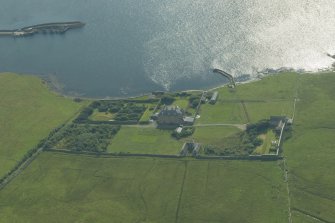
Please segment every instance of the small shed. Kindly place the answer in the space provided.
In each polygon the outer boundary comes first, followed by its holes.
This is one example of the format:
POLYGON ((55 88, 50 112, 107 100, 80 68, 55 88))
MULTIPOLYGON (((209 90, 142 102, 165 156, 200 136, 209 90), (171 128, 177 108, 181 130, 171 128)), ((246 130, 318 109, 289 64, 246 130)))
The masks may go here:
POLYGON ((287 118, 288 117, 282 116, 271 116, 270 118, 270 122, 269 122, 271 126, 277 129, 281 129, 284 124, 285 122, 286 124, 287 118))
POLYGON ((179 134, 182 132, 183 128, 181 127, 179 127, 174 130, 179 134))

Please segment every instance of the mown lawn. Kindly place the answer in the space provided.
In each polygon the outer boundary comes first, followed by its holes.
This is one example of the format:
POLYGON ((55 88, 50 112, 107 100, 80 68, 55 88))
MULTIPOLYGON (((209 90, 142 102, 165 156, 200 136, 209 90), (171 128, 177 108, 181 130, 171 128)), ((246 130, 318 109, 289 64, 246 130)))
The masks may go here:
POLYGON ((30 149, 36 145, 39 141, 47 136, 52 129, 65 122, 75 115, 86 102, 77 103, 49 91, 47 87, 37 77, 25 75, 20 75, 8 73, 1 73, 0 76, 0 164, 0 177, 7 173, 24 155, 30 149))
POLYGON ((167 159, 135 158, 110 158, 72 155, 47 152, 41 154, 26 170, 9 185, 0 192, 0 222, 51 222, 157 222, 162 223, 178 222, 189 223, 225 222, 238 223, 242 222, 259 223, 280 223, 287 222, 287 205, 286 193, 282 178, 282 172, 276 162, 210 161, 198 161, 167 159))
POLYGON ((168 130, 163 130, 157 129, 153 127, 139 127, 135 126, 133 127, 129 127, 123 126, 116 136, 112 139, 111 143, 108 148, 108 152, 116 153, 120 152, 124 153, 147 154, 156 154, 173 155, 177 155, 182 148, 183 142, 179 141, 175 139, 171 136, 172 131, 168 130))

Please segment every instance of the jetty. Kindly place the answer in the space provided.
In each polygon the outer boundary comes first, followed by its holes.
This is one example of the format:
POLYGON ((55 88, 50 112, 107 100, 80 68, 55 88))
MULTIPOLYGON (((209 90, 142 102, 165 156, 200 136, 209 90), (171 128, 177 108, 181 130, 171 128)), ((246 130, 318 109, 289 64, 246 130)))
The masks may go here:
POLYGON ((49 33, 53 34, 54 33, 58 34, 62 34, 71 29, 83 28, 81 27, 85 26, 85 23, 77 21, 73 21, 75 22, 68 22, 48 23, 42 24, 25 27, 19 29, 11 30, 0 30, 0 37, 6 36, 19 37, 30 36, 38 33, 42 33, 44 34, 49 33))
POLYGON ((232 86, 235 87, 236 87, 236 84, 234 76, 222 70, 218 69, 213 69, 213 72, 216 73, 217 73, 230 80, 232 86))

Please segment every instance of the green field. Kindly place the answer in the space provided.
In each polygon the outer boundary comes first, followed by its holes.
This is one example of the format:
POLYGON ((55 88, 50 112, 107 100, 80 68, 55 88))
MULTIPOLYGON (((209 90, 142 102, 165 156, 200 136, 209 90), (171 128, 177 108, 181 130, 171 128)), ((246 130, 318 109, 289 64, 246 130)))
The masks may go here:
POLYGON ((172 155, 178 155, 184 142, 178 141, 171 136, 171 131, 167 130, 160 130, 153 127, 136 127, 138 126, 131 127, 127 127, 123 126, 116 136, 112 140, 110 145, 108 148, 108 152, 117 153, 121 152, 125 153, 146 154, 155 154, 172 155))
POLYGON ((0 76, 0 161, 0 177, 7 173, 25 154, 29 150, 36 145, 39 141, 47 136, 51 130, 73 117, 86 102, 77 103, 49 91, 45 84, 39 79, 33 76, 12 74, 8 73, 1 73, 0 76))
POLYGON ((257 103, 253 102, 245 103, 250 120, 251 124, 259 121, 263 119, 269 119, 271 115, 272 116, 283 116, 292 117, 293 111, 294 100, 285 100, 281 101, 272 101, 257 103))
MULTIPOLYGON (((289 172, 289 182, 291 191, 292 207, 329 222, 335 222, 335 191, 334 187, 335 183, 335 169, 334 162, 335 152, 334 148, 335 142, 335 119, 334 115, 335 107, 335 90, 334 86, 335 80, 335 73, 319 75, 302 75, 299 82, 300 84, 298 96, 300 100, 297 103, 297 109, 292 138, 284 144, 284 151, 287 161, 289 172)), ((306 216, 298 211, 293 211, 294 215, 293 222, 313 222, 310 217, 306 216), (303 219, 310 219, 308 221, 303 219)))
POLYGON ((297 81, 298 75, 296 74, 291 73, 287 74, 282 74, 264 78, 260 81, 238 85, 236 89, 233 90, 227 87, 225 87, 218 89, 219 95, 217 103, 213 105, 209 104, 202 105, 200 112, 201 118, 197 120, 197 123, 202 124, 226 123, 233 124, 253 123, 263 119, 267 119, 273 115, 286 115, 291 117, 293 110, 293 104, 296 91, 297 81), (246 107, 244 109, 243 102, 246 107))
POLYGON ((223 222, 238 223, 242 222, 257 223, 282 223, 288 221, 286 192, 282 178, 282 172, 276 162, 210 161, 194 161, 167 159, 135 158, 98 158, 87 156, 69 155, 46 152, 42 154, 26 170, 9 185, 0 192, 0 222, 35 222, 135 222, 184 222, 196 223, 205 222, 223 222))
POLYGON ((242 124, 247 123, 247 119, 241 103, 237 102, 238 103, 226 103, 222 101, 219 100, 215 105, 207 104, 202 105, 200 109, 200 116, 199 120, 198 118, 196 123, 199 124, 221 124, 225 123, 232 124, 242 124))
POLYGON ((295 95, 298 78, 298 74, 294 73, 280 73, 282 74, 273 75, 265 77, 261 81, 257 81, 245 84, 238 85, 236 89, 232 91, 232 90, 226 87, 219 89, 219 100, 243 100, 248 101, 253 100, 257 101, 264 100, 293 100, 295 95))
POLYGON ((237 128, 236 127, 224 126, 204 126, 200 127, 196 127, 194 134, 187 139, 188 140, 194 139, 197 143, 205 144, 214 145, 219 147, 225 144, 225 138, 241 131, 237 128))

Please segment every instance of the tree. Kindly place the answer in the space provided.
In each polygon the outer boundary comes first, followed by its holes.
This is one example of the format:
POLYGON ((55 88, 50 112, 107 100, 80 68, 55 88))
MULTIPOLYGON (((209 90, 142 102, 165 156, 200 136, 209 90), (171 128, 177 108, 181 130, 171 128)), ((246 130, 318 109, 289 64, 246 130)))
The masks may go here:
POLYGON ((171 96, 167 95, 166 95, 161 98, 161 102, 166 105, 171 105, 175 100, 175 98, 171 96))

